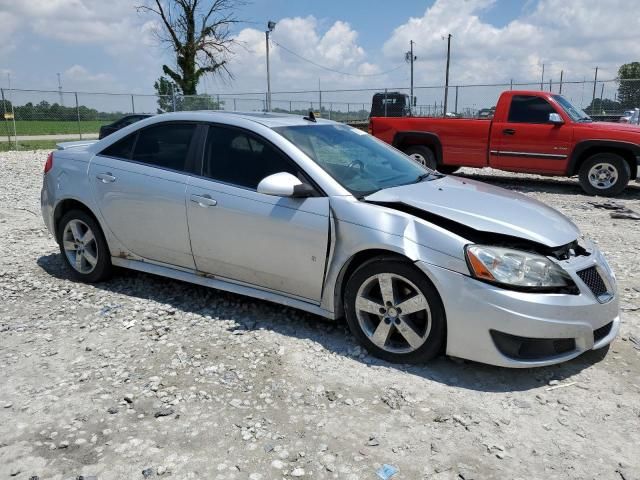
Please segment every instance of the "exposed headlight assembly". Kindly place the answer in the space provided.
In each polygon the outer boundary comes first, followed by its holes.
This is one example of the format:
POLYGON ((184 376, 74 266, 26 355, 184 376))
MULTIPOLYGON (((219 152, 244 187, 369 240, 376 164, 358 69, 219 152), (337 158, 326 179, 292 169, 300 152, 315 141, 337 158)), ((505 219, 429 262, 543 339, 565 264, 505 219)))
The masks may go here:
POLYGON ((509 288, 526 291, 536 291, 578 293, 575 284, 569 275, 559 266, 545 256, 529 252, 507 248, 481 245, 467 245, 466 250, 467 261, 472 275, 477 279, 496 284, 509 288))

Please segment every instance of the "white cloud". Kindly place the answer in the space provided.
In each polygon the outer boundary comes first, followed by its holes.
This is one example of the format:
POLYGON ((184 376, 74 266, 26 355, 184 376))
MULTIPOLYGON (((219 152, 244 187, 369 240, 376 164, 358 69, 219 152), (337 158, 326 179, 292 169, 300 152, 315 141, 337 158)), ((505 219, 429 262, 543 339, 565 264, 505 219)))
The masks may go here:
MULTIPOLYGON (((381 70, 376 64, 366 61, 367 56, 363 47, 358 44, 358 33, 345 21, 336 21, 326 31, 322 32, 315 16, 287 18, 279 20, 272 35, 273 42, 270 51, 270 61, 272 90, 277 91, 306 90, 316 90, 319 78, 323 88, 344 88, 367 85, 366 78, 346 75, 319 68, 299 57, 339 72, 369 75, 377 73, 381 70), (280 47, 293 51, 295 55, 280 47)), ((246 27, 239 32, 235 38, 240 45, 230 63, 230 69, 234 77, 233 84, 227 85, 217 80, 215 84, 228 90, 242 91, 253 90, 264 91, 266 87, 266 44, 264 31, 246 27)), ((299 99, 310 98, 308 94, 299 96, 299 99)))
MULTIPOLYGON (((367 88, 408 86, 409 68, 403 57, 413 39, 418 60, 415 66, 416 85, 441 85, 444 81, 446 42, 442 37, 452 32, 451 84, 536 81, 540 78, 541 64, 545 64, 545 77, 558 81, 560 70, 564 70, 565 80, 592 79, 594 66, 600 66, 600 78, 613 78, 620 64, 640 59, 640 18, 630 0, 546 0, 530 1, 519 16, 503 26, 495 26, 484 20, 490 11, 501 7, 495 0, 436 0, 421 16, 409 19, 391 32, 378 32, 382 48, 366 50, 359 42, 358 33, 344 18, 328 25, 313 16, 280 19, 272 35, 273 40, 311 61, 337 71, 368 75, 379 74, 400 66, 394 73, 377 76, 350 76, 321 69, 300 59, 274 44, 271 53, 272 90, 277 91, 308 90, 312 92, 298 95, 284 94, 278 97, 296 100, 317 100, 318 78, 323 88, 367 88)), ((164 63, 172 61, 172 53, 159 47, 155 34, 159 26, 154 16, 137 14, 132 0, 0 0, 0 59, 18 51, 52 51, 67 86, 77 81, 78 88, 149 92, 164 63), (66 46, 78 46, 105 58, 104 67, 64 53, 66 46)), ((199 91, 266 91, 265 38, 263 29, 244 28, 234 36, 241 43, 228 65, 234 76, 234 81, 206 78, 199 87, 199 91)), ((476 89, 472 100, 466 90, 460 92, 464 101, 486 106, 494 101, 501 88, 476 89)), ((323 95, 323 101, 365 101, 371 98, 371 92, 323 95)), ((442 89, 417 91, 419 103, 431 103, 442 100, 442 89)), ((590 100, 590 88, 566 86, 572 96, 590 100)), ((20 74, 19 64, 7 65, 20 74)), ((605 95, 613 95, 614 85, 605 95)))
POLYGON ((557 78, 561 69, 576 79, 593 72, 593 67, 600 64, 602 74, 610 78, 615 77, 617 66, 640 56, 640 45, 637 34, 640 23, 635 15, 629 19, 625 13, 629 6, 625 0, 583 0, 579 2, 568 2, 564 0, 541 0, 532 13, 514 20, 500 29, 482 21, 479 16, 485 10, 494 6, 494 0, 438 0, 419 18, 412 18, 397 28, 382 47, 386 58, 391 59, 407 48, 410 39, 416 40, 419 59, 416 65, 420 83, 427 84, 441 83, 433 80, 442 76, 447 43, 441 38, 452 32, 452 78, 454 82, 472 83, 514 79, 521 81, 539 78, 542 63, 547 64, 547 74, 557 78))
POLYGON ((104 91, 112 89, 116 82, 112 74, 104 73, 93 73, 83 66, 76 64, 65 70, 62 74, 62 79, 64 80, 65 90, 104 91))
MULTIPOLYGON (((105 53, 118 62, 128 62, 138 71, 152 68, 159 72, 157 43, 155 33, 158 27, 156 19, 137 13, 132 0, 27 0, 23 1, 7 0, 0 0, 0 25, 11 25, 13 29, 28 32, 22 39, 22 46, 38 50, 42 45, 42 38, 48 39, 52 42, 48 48, 64 45, 81 45, 88 49, 95 49, 97 56, 105 53), (12 22, 3 20, 2 15, 12 17, 12 22)), ((63 63, 73 63, 74 59, 65 58, 63 63)), ((0 54, 4 42, 0 39, 0 54)))
MULTIPOLYGON (((560 71, 564 70, 564 80, 593 79, 595 65, 599 67, 599 79, 614 78, 620 65, 640 58, 640 45, 637 34, 640 28, 640 22, 636 14, 629 16, 629 2, 624 0, 585 0, 577 1, 555 0, 541 0, 529 11, 502 27, 496 27, 482 20, 483 13, 488 9, 500 7, 493 0, 437 0, 420 18, 412 18, 395 29, 383 47, 383 53, 388 62, 392 62, 408 49, 409 41, 415 40, 418 59, 415 65, 416 85, 443 85, 445 75, 446 35, 452 34, 450 85, 507 82, 512 79, 517 82, 537 82, 541 77, 542 64, 545 64, 545 80, 559 81, 560 71)), ((466 105, 489 106, 504 87, 489 88, 462 89, 466 105)), ((567 85, 562 91, 577 102, 584 105, 590 102, 589 88, 582 85, 567 85)), ((419 102, 433 104, 433 100, 440 101, 443 95, 441 90, 418 91, 419 102)), ((604 95, 614 96, 615 84, 608 84, 604 95)))
POLYGON ((18 18, 9 12, 2 10, 0 4, 0 56, 5 55, 14 50, 16 44, 14 39, 14 35, 18 27, 18 18))

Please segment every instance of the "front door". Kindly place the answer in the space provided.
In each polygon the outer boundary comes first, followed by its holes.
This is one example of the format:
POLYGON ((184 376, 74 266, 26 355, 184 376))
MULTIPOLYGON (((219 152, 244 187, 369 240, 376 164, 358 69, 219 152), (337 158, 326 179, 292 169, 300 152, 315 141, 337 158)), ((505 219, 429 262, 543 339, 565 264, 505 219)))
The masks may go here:
POLYGON ((195 123, 172 123, 152 125, 130 135, 108 147, 92 159, 89 172, 97 205, 108 229, 129 251, 143 258, 169 264, 193 269, 195 267, 189 241, 187 223, 185 200, 186 183, 189 176, 185 174, 190 147, 196 127, 195 123))
POLYGON ((561 113, 544 98, 532 95, 513 95, 507 121, 498 122, 494 120, 491 133, 490 150, 490 166, 507 170, 520 171, 531 171, 554 174, 565 173, 568 157, 572 141, 572 126, 568 124, 554 124, 549 122, 549 113, 561 113))
POLYGON ((294 162, 261 137, 237 128, 211 125, 209 129, 204 155, 202 177, 193 177, 187 188, 188 221, 192 248, 197 269, 206 273, 318 302, 321 296, 329 237, 329 198, 319 195, 307 198, 287 198, 261 194, 256 191, 259 181, 273 173, 288 172, 300 177, 304 175, 294 162))

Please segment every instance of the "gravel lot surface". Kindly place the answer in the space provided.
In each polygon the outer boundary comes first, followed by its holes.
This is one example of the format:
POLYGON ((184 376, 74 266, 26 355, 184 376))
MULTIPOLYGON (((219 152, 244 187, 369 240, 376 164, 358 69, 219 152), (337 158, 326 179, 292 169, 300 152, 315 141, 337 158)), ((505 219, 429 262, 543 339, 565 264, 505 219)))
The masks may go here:
MULTIPOLYGON (((593 208, 588 202, 605 200, 583 196, 575 180, 504 174, 487 170, 464 170, 464 174, 525 193, 560 209, 600 244, 618 277, 623 311, 622 333, 608 351, 590 352, 571 362, 550 368, 510 370, 441 358, 426 366, 396 366, 375 359, 359 348, 342 322, 331 322, 292 309, 140 273, 120 271, 107 284, 87 285, 70 282, 56 244, 44 228, 39 209, 39 194, 46 151, 0 153, 0 441, 0 478, 107 479, 181 478, 204 479, 377 479, 376 470, 386 463, 399 469, 392 479, 640 479, 640 221, 611 219, 608 211, 593 208)), ((640 184, 636 183, 617 201, 640 213, 640 184)))

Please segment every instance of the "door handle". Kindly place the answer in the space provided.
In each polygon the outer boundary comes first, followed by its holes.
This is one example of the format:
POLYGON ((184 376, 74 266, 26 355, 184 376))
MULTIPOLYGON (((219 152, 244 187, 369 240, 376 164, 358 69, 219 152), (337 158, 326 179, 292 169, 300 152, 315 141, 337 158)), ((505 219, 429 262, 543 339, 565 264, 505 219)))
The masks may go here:
POLYGON ((507 128, 509 129, 505 129, 501 132, 506 135, 513 135, 517 132, 513 129, 507 128))
POLYGON ((217 201, 211 198, 211 196, 207 194, 203 195, 197 195, 193 194, 195 195, 191 195, 191 201, 198 204, 200 206, 206 208, 211 206, 215 206, 217 205, 217 201))
POLYGON ((97 175, 96 178, 104 183, 110 183, 115 182, 116 178, 116 177, 111 174, 110 172, 105 172, 107 173, 102 173, 97 175))

